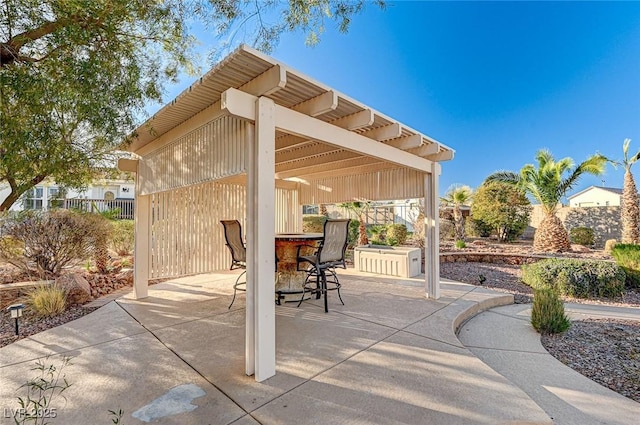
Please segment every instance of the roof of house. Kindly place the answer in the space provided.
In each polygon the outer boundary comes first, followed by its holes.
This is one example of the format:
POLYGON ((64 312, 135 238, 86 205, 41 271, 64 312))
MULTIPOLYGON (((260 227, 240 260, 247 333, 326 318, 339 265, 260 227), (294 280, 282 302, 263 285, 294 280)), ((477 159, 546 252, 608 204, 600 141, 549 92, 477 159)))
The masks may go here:
POLYGON ((624 189, 598 186, 591 186, 577 193, 567 197, 567 199, 571 199, 593 189, 598 189, 606 191, 617 194, 622 195, 624 189))
MULTIPOLYGON (((136 136, 126 150, 136 153, 153 141, 216 103, 220 103, 224 109, 225 93, 232 88, 258 97, 264 96, 273 100, 276 104, 366 137, 431 161, 444 161, 452 159, 455 151, 442 143, 371 108, 329 87, 250 47, 242 45, 160 110, 136 130, 136 136)), ((303 172, 317 171, 310 165, 321 164, 324 171, 383 165, 380 160, 291 134, 277 130, 276 135, 276 170, 304 166, 303 172)), ((385 90, 384 81, 372 81, 372 87, 385 90)), ((401 93, 388 93, 394 97, 401 93)))

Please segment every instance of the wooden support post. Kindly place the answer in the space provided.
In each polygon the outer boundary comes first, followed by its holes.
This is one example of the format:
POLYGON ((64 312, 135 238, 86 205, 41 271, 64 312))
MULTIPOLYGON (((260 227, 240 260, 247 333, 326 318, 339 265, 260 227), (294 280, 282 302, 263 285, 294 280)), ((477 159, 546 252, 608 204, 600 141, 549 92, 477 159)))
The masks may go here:
POLYGON ((275 321, 275 304, 274 300, 275 282, 275 183, 274 179, 275 167, 275 105, 273 101, 263 96, 256 100, 256 119, 254 140, 249 140, 248 199, 247 267, 246 348, 246 371, 248 375, 255 374, 256 381, 260 382, 274 375, 276 370, 275 321))
POLYGON ((439 256, 439 199, 438 190, 439 176, 441 172, 441 167, 439 163, 433 163, 432 169, 431 173, 425 174, 425 219, 424 223, 425 229, 425 289, 427 298, 438 299, 440 296, 440 279, 439 256))
POLYGON ((150 277, 151 259, 151 195, 140 195, 136 192, 134 214, 134 281, 133 294, 135 299, 140 299, 148 296, 148 282, 150 277))

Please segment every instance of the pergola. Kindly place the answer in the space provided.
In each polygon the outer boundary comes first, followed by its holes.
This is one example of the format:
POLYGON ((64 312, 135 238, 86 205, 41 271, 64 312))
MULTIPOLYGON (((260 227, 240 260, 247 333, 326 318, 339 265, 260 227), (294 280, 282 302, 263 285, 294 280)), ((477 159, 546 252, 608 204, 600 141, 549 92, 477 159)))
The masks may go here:
POLYGON ((425 293, 430 298, 439 298, 438 221, 438 183, 441 161, 453 159, 454 150, 334 90, 247 46, 241 46, 137 129, 133 142, 127 148, 137 159, 120 160, 118 168, 136 173, 134 297, 147 298, 149 279, 175 277, 226 269, 230 261, 219 219, 239 219, 246 230, 247 250, 246 334, 245 353, 246 372, 260 382, 274 375, 276 371, 274 277, 274 240, 276 232, 300 232, 302 227, 302 205, 369 200, 425 198, 425 293))

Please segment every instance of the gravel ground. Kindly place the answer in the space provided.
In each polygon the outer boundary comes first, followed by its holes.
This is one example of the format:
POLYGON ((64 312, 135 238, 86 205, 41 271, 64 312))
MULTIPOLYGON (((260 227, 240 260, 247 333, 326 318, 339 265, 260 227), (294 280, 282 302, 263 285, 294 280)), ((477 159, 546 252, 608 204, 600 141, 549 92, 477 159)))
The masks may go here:
POLYGON ((603 319, 592 320, 574 321, 568 331, 559 335, 543 335, 542 340, 543 346, 557 359, 596 382, 640 403, 640 322, 603 319))
POLYGON ((15 319, 11 319, 10 314, 4 310, 0 314, 0 348, 18 340, 71 321, 79 318, 95 310, 95 308, 87 308, 80 306, 72 306, 63 313, 54 317, 40 318, 35 315, 28 305, 23 312, 23 317, 19 319, 19 335, 15 336, 15 319))
MULTIPOLYGON (((568 366, 594 381, 640 403, 640 321, 593 320, 573 321, 571 328, 562 335, 542 336, 543 346, 555 357, 568 366)), ((441 263, 441 277, 480 286, 479 276, 483 275, 486 279, 481 286, 502 292, 514 293, 515 303, 531 303, 533 293, 532 289, 520 281, 520 266, 466 262, 468 263, 441 263)), ((565 301, 572 302, 640 307, 640 291, 628 291, 622 298, 611 301, 602 299, 582 300, 565 298, 565 301)))

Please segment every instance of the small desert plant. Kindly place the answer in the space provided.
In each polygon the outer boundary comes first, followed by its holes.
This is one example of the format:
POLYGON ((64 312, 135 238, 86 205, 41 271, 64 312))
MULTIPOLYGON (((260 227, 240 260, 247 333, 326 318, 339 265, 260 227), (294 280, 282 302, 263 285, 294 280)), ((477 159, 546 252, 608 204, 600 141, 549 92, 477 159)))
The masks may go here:
POLYGON ((134 224, 133 220, 121 220, 112 222, 112 231, 110 239, 111 247, 118 255, 123 256, 132 254, 134 247, 134 224))
POLYGON ((617 264, 626 272, 626 286, 640 288, 640 245, 628 244, 617 244, 612 249, 611 253, 617 264))
POLYGON ((406 243, 408 233, 406 225, 402 224, 388 224, 386 231, 386 235, 387 239, 394 239, 398 242, 396 244, 402 245, 406 243))
POLYGON ((522 281, 534 289, 553 289, 560 294, 579 298, 600 297, 614 297, 622 295, 624 291, 625 273, 618 265, 610 262, 574 259, 545 259, 533 264, 522 266, 522 281))
POLYGON ((110 261, 111 259, 108 252, 109 240, 112 234, 112 223, 105 215, 92 213, 94 214, 86 214, 84 217, 85 225, 92 229, 91 238, 92 252, 95 266, 98 272, 103 274, 108 273, 110 261))
POLYGON ((110 410, 108 411, 112 418, 111 418, 113 425, 117 425, 121 424, 122 416, 124 415, 124 411, 121 409, 117 410, 119 411, 110 410))
POLYGON ((466 247, 466 244, 464 240, 456 240, 455 243, 455 247, 458 249, 462 249, 466 247))
POLYGON ((557 293, 551 289, 539 289, 534 291, 534 296, 531 317, 531 324, 540 334, 550 334, 561 333, 565 331, 572 325, 565 313, 564 306, 557 293))
POLYGON ((584 246, 592 246, 594 243, 594 233, 593 229, 586 227, 575 227, 570 230, 569 236, 571 243, 584 246))
POLYGON ((604 251, 607 253, 611 253, 613 249, 616 245, 618 242, 614 239, 610 239, 605 242, 605 244, 604 251))
POLYGON ((33 371, 38 371, 38 376, 28 381, 19 388, 26 388, 26 396, 18 398, 19 409, 15 409, 14 420, 16 424, 30 423, 43 425, 49 423, 48 420, 57 416, 59 407, 54 401, 60 398, 66 400, 63 394, 71 385, 66 379, 62 372, 65 367, 70 364, 70 357, 63 357, 61 365, 58 367, 52 364, 48 365, 42 360, 37 361, 33 371))
MULTIPOLYGON (((387 229, 385 225, 371 225, 367 227, 367 231, 369 235, 370 235, 372 240, 376 240, 376 244, 379 244, 379 242, 383 242, 383 244, 387 244, 385 243, 384 243, 386 239, 386 229, 387 229)), ((374 243, 375 242, 371 241, 370 243, 374 243)))
POLYGON ((54 316, 60 314, 66 310, 66 294, 64 290, 54 285, 40 285, 30 292, 28 296, 30 305, 32 305, 37 314, 41 316, 54 316))

